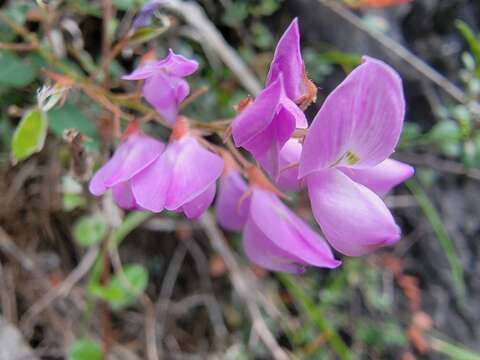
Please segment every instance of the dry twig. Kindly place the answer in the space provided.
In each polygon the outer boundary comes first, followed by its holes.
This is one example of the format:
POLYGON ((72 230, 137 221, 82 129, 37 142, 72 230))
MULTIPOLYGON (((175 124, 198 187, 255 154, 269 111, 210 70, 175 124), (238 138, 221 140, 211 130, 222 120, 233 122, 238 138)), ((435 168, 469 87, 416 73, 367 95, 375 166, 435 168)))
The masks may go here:
POLYGON ((61 285, 48 291, 46 294, 30 307, 23 317, 21 322, 22 324, 22 328, 31 328, 31 322, 36 317, 54 301, 61 296, 63 298, 68 296, 74 287, 88 272, 93 265, 98 255, 99 251, 98 246, 92 246, 83 257, 81 261, 78 265, 67 277, 61 284, 61 285))
MULTIPOLYGON (((388 36, 367 26, 359 17, 336 0, 316 0, 322 5, 359 30, 367 35, 397 56, 403 61, 408 64, 420 74, 430 81, 434 83, 446 93, 458 102, 466 104, 468 99, 463 91, 445 77, 403 46, 388 36)), ((479 110, 480 105, 476 103, 472 105, 474 109, 479 110)))
POLYGON ((196 2, 186 2, 179 0, 170 0, 162 6, 182 16, 185 20, 188 23, 200 32, 205 40, 208 41, 210 47, 215 50, 224 63, 228 66, 237 77, 244 87, 253 95, 257 95, 261 91, 261 86, 255 75, 251 71, 244 63, 234 50, 225 40, 222 35, 212 23, 205 14, 202 8, 196 2))
POLYGON ((205 213, 200 220, 200 222, 211 243, 213 248, 222 256, 229 271, 232 283, 235 289, 245 302, 251 319, 253 328, 261 340, 271 353, 274 358, 278 360, 288 360, 289 356, 279 345, 264 320, 262 314, 258 305, 257 292, 252 290, 252 285, 251 280, 247 280, 242 269, 236 260, 234 255, 228 246, 226 240, 209 213, 205 213))

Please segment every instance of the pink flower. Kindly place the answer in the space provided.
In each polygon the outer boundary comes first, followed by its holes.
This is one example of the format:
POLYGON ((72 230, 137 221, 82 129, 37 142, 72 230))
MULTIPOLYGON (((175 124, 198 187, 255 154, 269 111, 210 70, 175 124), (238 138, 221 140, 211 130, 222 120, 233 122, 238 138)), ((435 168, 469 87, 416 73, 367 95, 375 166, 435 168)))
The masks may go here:
POLYGON ((159 212, 165 209, 184 213, 189 218, 197 218, 205 212, 212 202, 216 191, 216 181, 222 174, 224 163, 221 157, 204 148, 194 134, 189 131, 185 119, 179 117, 174 125, 171 140, 162 154, 146 169, 131 181, 132 192, 139 206, 150 211, 159 212))
POLYGON ((156 140, 138 131, 134 131, 120 145, 115 152, 112 158, 108 161, 96 172, 89 185, 89 189, 92 194, 98 196, 104 194, 108 189, 112 189, 113 198, 118 205, 123 208, 130 209, 138 208, 137 202, 133 195, 131 187, 132 180, 150 166, 162 153, 165 147, 163 143, 156 140))
POLYGON ((215 211, 218 224, 227 230, 236 231, 240 231, 242 230, 247 218, 249 203, 249 199, 247 198, 242 199, 242 196, 247 193, 248 187, 233 160, 231 156, 227 153, 224 153, 225 169, 220 181, 219 191, 216 202, 216 207, 215 211))
POLYGON ((268 87, 282 75, 284 82, 284 86, 286 94, 290 99, 298 104, 303 108, 307 107, 310 103, 316 99, 317 88, 308 78, 306 72, 304 62, 302 58, 300 46, 300 35, 298 23, 298 19, 295 18, 282 36, 277 45, 273 59, 267 76, 266 85, 268 87))
POLYGON ((298 165, 302 151, 302 145, 297 139, 291 138, 285 144, 280 151, 278 156, 279 160, 279 172, 276 177, 272 168, 272 164, 268 162, 268 159, 259 158, 258 160, 260 164, 273 179, 280 190, 285 191, 299 191, 301 187, 301 182, 298 178, 298 165))
POLYGON ((232 134, 236 146, 245 148, 257 159, 261 158, 263 163, 267 163, 273 174, 278 174, 279 168, 279 161, 278 156, 281 149, 291 136, 296 128, 306 128, 308 124, 304 114, 293 101, 288 98, 285 93, 283 87, 283 78, 281 74, 273 82, 258 95, 254 102, 239 113, 232 123, 232 134))
POLYGON ((247 185, 238 172, 232 170, 222 184, 217 204, 217 214, 219 223, 227 229, 236 230, 243 228, 243 246, 246 254, 250 260, 259 266, 275 271, 281 271, 295 273, 300 273, 304 271, 306 266, 313 266, 329 268, 336 268, 342 263, 335 259, 330 248, 323 238, 315 232, 301 219, 279 200, 271 187, 258 168, 251 168, 249 174, 249 178, 252 184, 248 191, 247 185))
POLYGON ((169 124, 173 123, 178 113, 180 104, 188 96, 190 89, 188 83, 183 78, 192 74, 197 70, 198 66, 197 62, 176 54, 170 49, 168 56, 164 59, 157 61, 151 61, 141 66, 129 75, 121 77, 125 80, 146 80, 143 89, 143 94, 145 98, 169 124))
POLYGON ((391 214, 382 200, 375 192, 382 194, 412 175, 414 171, 410 166, 388 159, 399 139, 404 119, 405 105, 401 80, 395 71, 382 62, 365 56, 362 65, 356 68, 327 98, 314 120, 305 139, 299 169, 299 176, 306 179, 308 189, 314 215, 327 239, 335 249, 347 255, 358 256, 372 251, 377 248, 395 243, 400 237, 400 231, 391 214))

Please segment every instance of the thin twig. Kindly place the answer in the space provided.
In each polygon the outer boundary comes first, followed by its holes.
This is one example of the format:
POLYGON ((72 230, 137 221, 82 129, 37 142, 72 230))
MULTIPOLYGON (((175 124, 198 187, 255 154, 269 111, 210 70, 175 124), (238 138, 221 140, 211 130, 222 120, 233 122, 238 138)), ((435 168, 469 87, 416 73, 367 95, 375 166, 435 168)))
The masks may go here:
POLYGON ((26 270, 31 273, 35 273, 36 268, 35 263, 32 258, 16 245, 9 235, 6 233, 2 227, 0 227, 0 250, 13 258, 26 270))
POLYGON ((410 164, 420 166, 424 166, 443 172, 459 175, 465 176, 476 180, 480 180, 480 170, 474 168, 468 169, 462 164, 456 161, 448 160, 441 159, 433 155, 425 154, 426 155, 412 154, 407 154, 403 153, 395 156, 397 158, 402 161, 406 162, 410 164))
POLYGON ((111 48, 110 25, 113 15, 113 11, 112 0, 102 0, 103 15, 102 20, 102 69, 104 76, 103 83, 106 88, 108 86, 109 78, 110 52, 111 48))
POLYGON ((215 333, 220 343, 224 340, 228 333, 226 326, 223 320, 222 310, 213 292, 213 284, 208 272, 208 260, 205 254, 197 242, 192 238, 183 241, 192 257, 194 260, 196 267, 204 288, 210 292, 208 299, 204 302, 214 326, 215 333))
POLYGON ((237 77, 243 86, 253 95, 257 95, 261 91, 261 86, 256 77, 237 54, 233 48, 226 42, 222 35, 207 17, 200 5, 194 2, 186 2, 179 0, 170 0, 162 6, 182 16, 186 22, 195 28, 203 37, 208 42, 210 47, 216 51, 222 60, 232 71, 237 77))
POLYGON ((169 301, 161 301, 164 300, 168 300, 171 298, 177 278, 187 251, 187 248, 181 242, 177 247, 177 248, 170 262, 164 277, 157 304, 157 313, 160 320, 161 320, 157 328, 157 338, 161 340, 163 339, 167 314, 169 301))
MULTIPOLYGON (((445 77, 410 51, 397 42, 381 32, 376 31, 369 27, 356 15, 336 0, 317 0, 317 1, 362 32, 397 56, 430 81, 434 83, 446 93, 458 102, 466 104, 468 99, 464 92, 445 77)), ((474 104, 476 109, 480 107, 478 104, 474 104)))
POLYGON ((35 45, 26 43, 0 43, 0 49, 6 50, 21 51, 33 51, 38 49, 39 48, 35 45))
POLYGON ((252 290, 252 284, 244 277, 244 273, 227 244, 226 240, 221 232, 216 225, 211 215, 208 212, 201 217, 200 222, 214 249, 222 256, 229 271, 232 283, 235 289, 245 302, 252 322, 252 326, 261 340, 271 353, 274 359, 281 360, 288 360, 289 356, 279 345, 264 320, 257 302, 256 295, 256 291, 252 290))
POLYGON ((31 328, 31 321, 36 317, 54 301, 61 296, 63 298, 68 296, 74 287, 88 272, 93 265, 98 255, 99 251, 98 246, 92 246, 83 257, 81 261, 78 265, 57 288, 53 288, 50 290, 41 298, 30 307, 22 318, 22 328, 31 328))
MULTIPOLYGON (((154 304, 146 294, 142 293, 139 298, 145 309, 145 331, 147 355, 147 360, 157 360, 159 359, 156 341, 156 313, 154 304)), ((112 264, 116 273, 127 289, 134 293, 137 291, 131 283, 125 274, 118 250, 118 247, 111 247, 109 251, 112 264)))

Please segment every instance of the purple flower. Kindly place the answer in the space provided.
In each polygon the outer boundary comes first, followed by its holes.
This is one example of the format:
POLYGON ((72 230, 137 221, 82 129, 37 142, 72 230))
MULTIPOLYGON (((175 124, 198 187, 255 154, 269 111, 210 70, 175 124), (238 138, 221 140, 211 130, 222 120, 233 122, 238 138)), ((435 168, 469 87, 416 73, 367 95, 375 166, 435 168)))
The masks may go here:
POLYGON ((165 209, 184 213, 189 218, 197 218, 205 212, 213 201, 216 189, 216 181, 222 173, 224 165, 222 158, 203 147, 194 135, 188 129, 185 124, 185 119, 179 118, 174 125, 172 137, 164 152, 150 166, 131 180, 132 192, 139 206, 150 211, 159 212, 165 209))
POLYGON ((215 211, 218 224, 227 230, 236 231, 241 231, 246 221, 248 212, 249 202, 249 198, 242 198, 247 193, 248 189, 247 185, 230 155, 227 152, 224 156, 225 164, 225 169, 220 181, 219 191, 216 202, 216 207, 215 211))
POLYGON ((289 139, 296 128, 306 128, 308 124, 304 114, 293 101, 288 98, 285 93, 283 87, 283 78, 280 74, 279 77, 260 93, 252 104, 247 107, 237 115, 232 124, 232 134, 236 146, 245 148, 257 159, 262 159, 262 163, 267 164, 273 174, 277 175, 279 170, 279 159, 278 157, 280 150, 289 139))
POLYGON ((279 172, 276 177, 271 166, 267 159, 259 158, 258 161, 268 174, 273 177, 276 185, 283 191, 298 191, 301 187, 301 182, 298 178, 298 165, 302 151, 302 145, 297 138, 290 138, 285 144, 280 151, 278 156, 279 160, 279 172))
POLYGON ((279 78, 280 74, 283 76, 285 92, 290 99, 300 105, 301 108, 306 108, 310 103, 315 101, 317 89, 315 85, 308 79, 301 53, 300 46, 300 35, 298 23, 298 19, 295 18, 282 36, 277 45, 267 78, 266 83, 267 87, 279 78))
POLYGON ((353 71, 328 97, 312 123, 304 142, 299 168, 299 177, 305 178, 314 215, 327 239, 335 249, 349 256, 359 256, 370 252, 377 248, 395 243, 400 237, 400 231, 391 214, 382 200, 375 192, 382 194, 413 174, 413 169, 405 164, 387 159, 394 150, 399 138, 403 123, 405 108, 401 79, 395 71, 382 62, 365 56, 362 64, 353 71))
POLYGON ((252 168, 249 172, 249 177, 251 184, 250 190, 238 171, 232 169, 222 181, 219 196, 217 200, 217 213, 219 224, 229 230, 243 230, 243 246, 246 254, 252 262, 262 267, 275 271, 281 271, 295 273, 300 273, 304 271, 306 266, 313 266, 331 268, 336 268, 342 263, 335 259, 326 241, 280 201, 258 168, 252 168))
POLYGON ((142 7, 135 18, 132 26, 134 31, 139 28, 146 27, 150 25, 153 14, 159 9, 161 5, 165 3, 168 0, 151 0, 142 7))
POLYGON ((134 178, 144 171, 161 155, 165 148, 164 144, 140 132, 134 132, 125 139, 116 150, 112 158, 108 161, 96 172, 89 185, 90 192, 94 195, 99 196, 106 192, 108 189, 112 189, 114 201, 122 208, 130 209, 139 208, 138 204, 132 193, 131 184, 134 178))
POLYGON ((177 116, 181 102, 188 96, 190 89, 188 83, 183 78, 192 74, 197 70, 198 66, 197 62, 176 54, 170 48, 168 56, 164 59, 157 61, 151 61, 141 66, 129 75, 121 77, 125 80, 145 80, 143 88, 143 94, 145 98, 168 123, 172 124, 175 120, 177 116))

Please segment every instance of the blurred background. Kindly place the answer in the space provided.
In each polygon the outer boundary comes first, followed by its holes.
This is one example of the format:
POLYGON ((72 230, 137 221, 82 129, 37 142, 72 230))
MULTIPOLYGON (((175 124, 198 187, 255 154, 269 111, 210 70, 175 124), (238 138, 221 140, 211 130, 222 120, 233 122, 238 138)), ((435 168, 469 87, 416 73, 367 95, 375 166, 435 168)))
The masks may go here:
MULTIPOLYGON (((480 104, 480 2, 473 0, 260 0, 170 1, 157 11, 149 27, 131 31, 132 21, 145 0, 13 0, 0 3, 0 359, 150 359, 480 359, 480 104), (307 110, 311 120, 326 96, 366 54, 386 61, 403 76, 408 113, 402 137, 394 157, 416 167, 416 175, 385 198, 404 234, 398 245, 361 258, 343 258, 343 266, 335 271, 310 269, 300 277, 268 272, 250 265, 242 252, 240 234, 219 231, 211 214, 194 223, 174 214, 122 213, 107 196, 100 200, 89 195, 86 185, 93 169, 98 167, 112 151, 124 113, 146 112, 141 103, 124 95, 130 86, 119 79, 135 67, 140 57, 152 49, 162 57, 169 48, 200 61, 201 70, 189 79, 192 89, 200 94, 183 112, 205 122, 234 117, 234 106, 264 82, 277 40, 294 17, 299 17, 303 54, 309 76, 319 88, 317 103, 307 110), (44 116, 32 110, 38 100, 59 102, 44 116)), ((294 202, 295 211, 314 225, 306 194, 299 193, 294 202)), ((163 138, 166 133, 152 123, 147 131, 163 138)))

